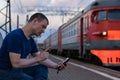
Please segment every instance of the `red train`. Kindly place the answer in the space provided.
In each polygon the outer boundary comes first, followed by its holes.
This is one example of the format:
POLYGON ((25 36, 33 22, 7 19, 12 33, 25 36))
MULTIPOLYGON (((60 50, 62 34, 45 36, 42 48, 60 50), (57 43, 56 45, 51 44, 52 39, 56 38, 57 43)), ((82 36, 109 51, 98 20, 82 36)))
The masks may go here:
POLYGON ((101 64, 105 66, 119 66, 120 68, 120 0, 96 0, 81 12, 73 18, 64 24, 60 26, 58 30, 47 38, 44 42, 46 48, 49 47, 51 47, 51 52, 59 54, 66 56, 74 57, 74 58, 78 57, 82 59, 88 60, 96 63, 101 64))

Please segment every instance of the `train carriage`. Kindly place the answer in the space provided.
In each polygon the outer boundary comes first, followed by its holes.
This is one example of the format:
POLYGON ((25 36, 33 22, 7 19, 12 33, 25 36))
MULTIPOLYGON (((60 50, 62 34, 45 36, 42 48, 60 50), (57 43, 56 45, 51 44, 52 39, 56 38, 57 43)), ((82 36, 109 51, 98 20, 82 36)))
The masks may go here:
POLYGON ((51 48, 53 49, 57 49, 58 48, 57 44, 58 46, 58 34, 57 36, 58 32, 57 31, 55 32, 51 35, 51 48))
POLYGON ((44 40, 44 43, 43 48, 47 48, 51 47, 51 43, 50 38, 51 40, 50 36, 48 37, 44 40))
POLYGON ((50 44, 51 51, 52 53, 56 53, 58 48, 58 31, 54 32, 51 36, 50 34, 50 41, 51 43, 50 42, 51 46, 50 44))
POLYGON ((70 52, 73 52, 75 57, 75 55, 78 56, 77 54, 78 52, 77 51, 79 51, 79 43, 77 38, 78 34, 79 22, 79 15, 82 15, 80 14, 77 16, 75 17, 66 23, 62 25, 59 29, 59 37, 62 37, 58 39, 60 40, 58 41, 60 41, 58 46, 62 45, 61 46, 58 51, 58 52, 62 52, 62 55, 67 55, 72 56, 72 53, 70 52), (76 55, 75 53, 76 52, 76 55))

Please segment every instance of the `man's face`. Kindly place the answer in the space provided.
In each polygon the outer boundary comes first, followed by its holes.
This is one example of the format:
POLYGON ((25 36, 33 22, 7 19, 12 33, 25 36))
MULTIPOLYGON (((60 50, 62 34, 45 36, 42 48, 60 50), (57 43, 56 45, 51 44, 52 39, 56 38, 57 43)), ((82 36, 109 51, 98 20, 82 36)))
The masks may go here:
POLYGON ((34 35, 39 36, 46 31, 44 30, 46 29, 48 24, 46 19, 43 20, 39 22, 40 21, 36 21, 34 29, 34 35))

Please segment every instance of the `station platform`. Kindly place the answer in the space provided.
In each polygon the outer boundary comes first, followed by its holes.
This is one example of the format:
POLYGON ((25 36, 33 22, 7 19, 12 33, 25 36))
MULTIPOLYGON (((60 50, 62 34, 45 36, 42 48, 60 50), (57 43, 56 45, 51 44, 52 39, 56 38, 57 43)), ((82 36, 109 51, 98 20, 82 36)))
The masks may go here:
MULTIPOLYGON (((77 75, 76 71, 80 72, 79 71, 81 70, 77 67, 71 66, 68 61, 67 67, 63 70, 58 72, 60 73, 57 74, 57 70, 53 69, 49 69, 49 76, 48 80, 80 80, 80 77, 79 72, 77 75)), ((60 60, 57 59, 53 56, 51 54, 50 59, 54 61, 54 62, 58 62, 63 60, 65 59, 60 59, 62 60, 58 59, 60 60)))
MULTIPOLYGON (((71 60, 67 63, 67 67, 65 69, 61 71, 57 74, 57 70, 49 68, 49 73, 48 80, 120 80, 120 74, 119 76, 120 72, 118 71, 114 71, 107 68, 101 67, 103 66, 98 66, 86 63, 76 60, 70 59, 71 60)), ((50 59, 53 61, 58 63, 59 61, 63 61, 65 58, 59 56, 51 55, 50 53, 50 59)))

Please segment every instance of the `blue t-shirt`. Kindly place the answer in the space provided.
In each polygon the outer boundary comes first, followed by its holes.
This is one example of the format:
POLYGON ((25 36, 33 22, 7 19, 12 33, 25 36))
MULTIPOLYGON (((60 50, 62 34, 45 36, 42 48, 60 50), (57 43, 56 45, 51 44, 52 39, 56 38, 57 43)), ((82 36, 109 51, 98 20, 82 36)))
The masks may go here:
POLYGON ((7 35, 3 41, 0 51, 0 69, 11 69, 12 67, 9 56, 9 52, 13 52, 19 54, 21 54, 21 58, 26 58, 27 57, 29 53, 34 53, 38 51, 36 44, 33 39, 32 37, 28 40, 24 34, 22 30, 23 29, 17 29, 13 31, 7 35))

